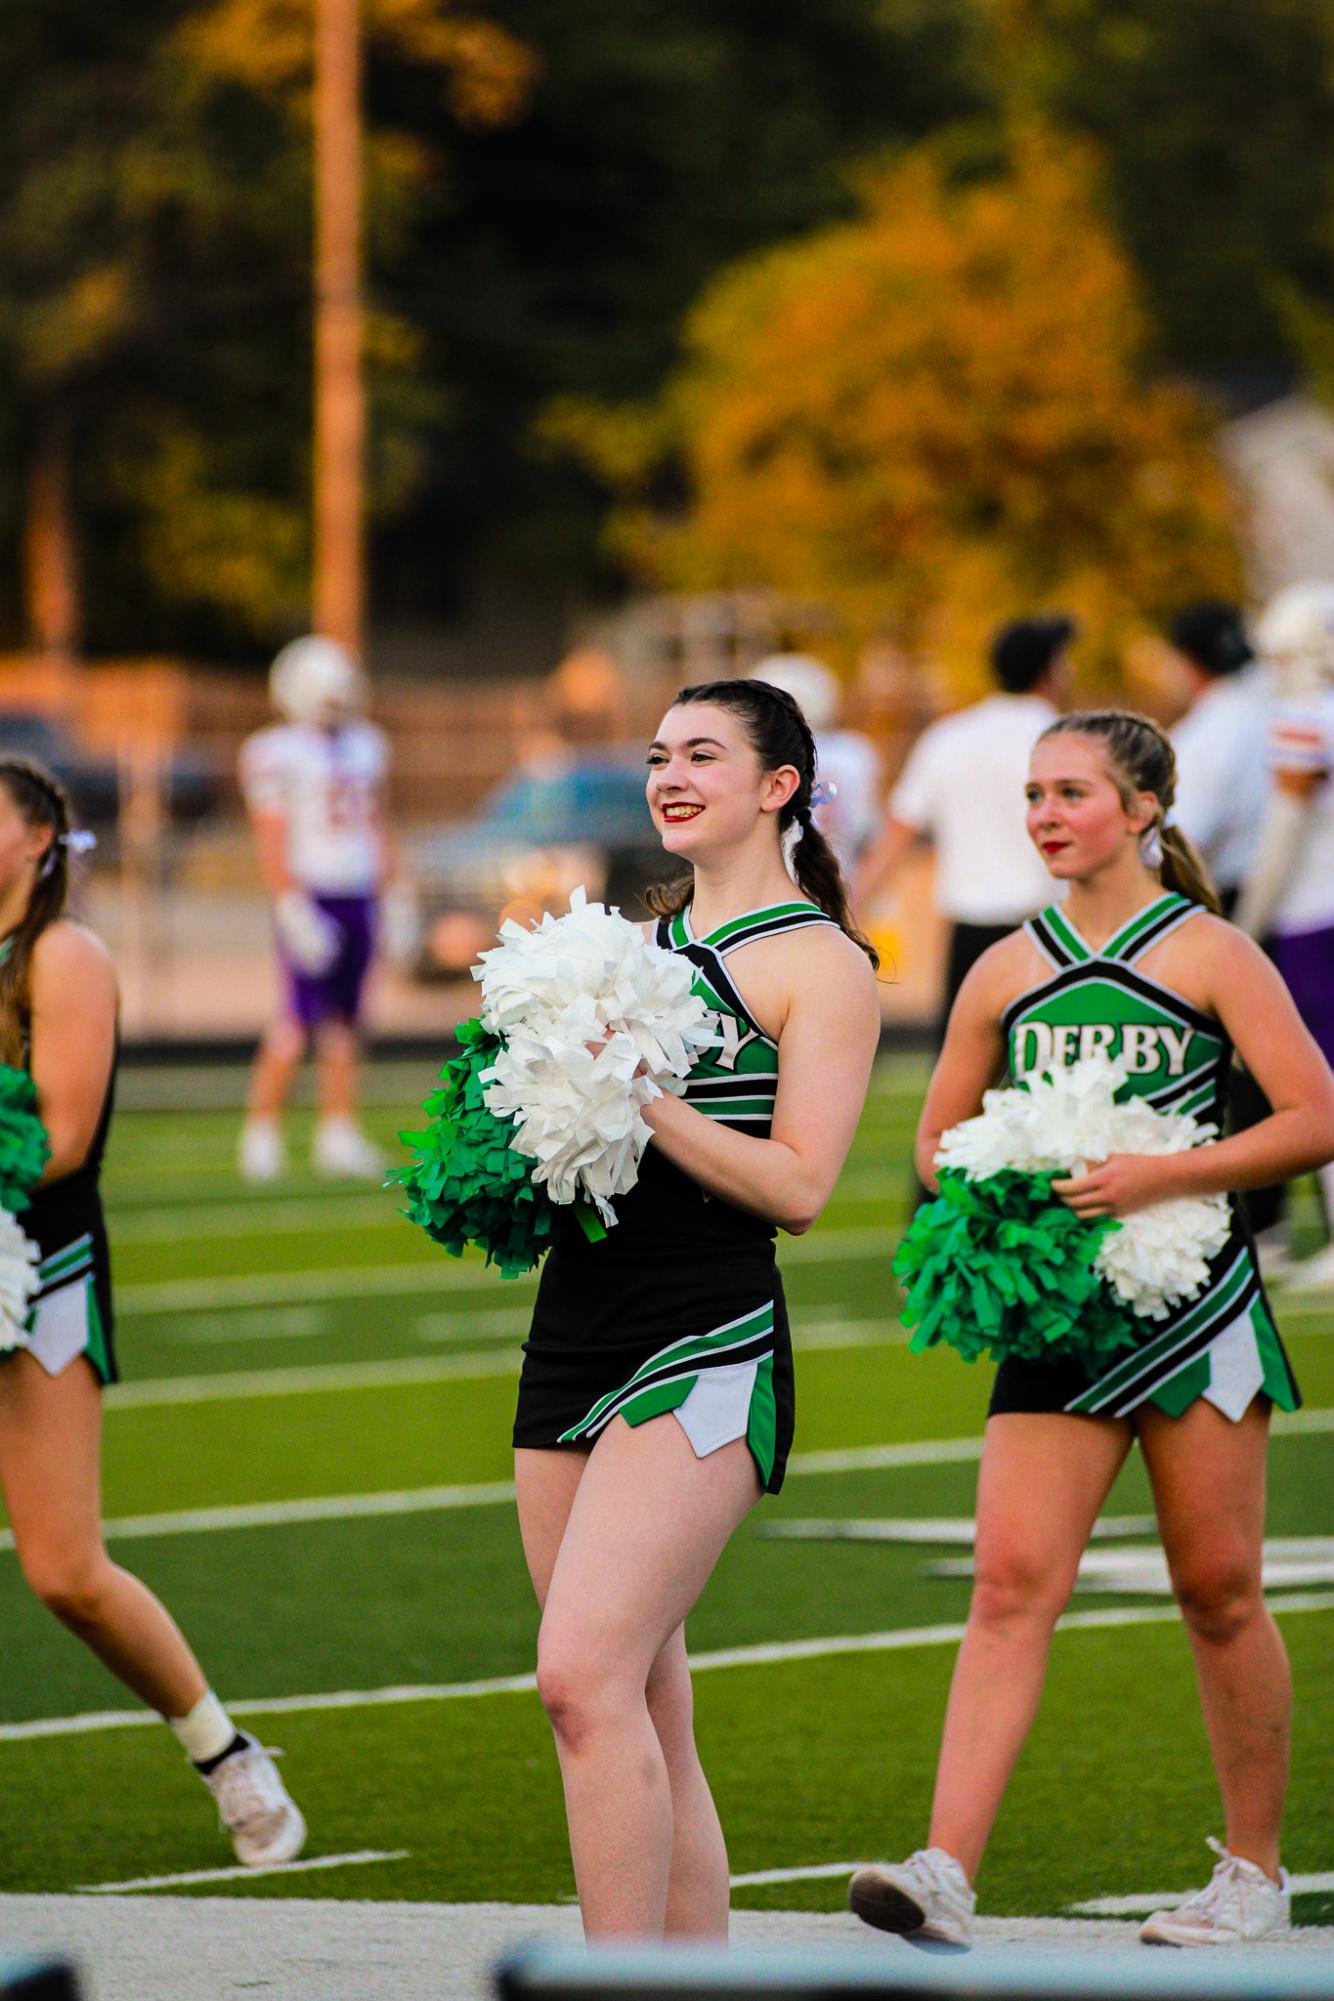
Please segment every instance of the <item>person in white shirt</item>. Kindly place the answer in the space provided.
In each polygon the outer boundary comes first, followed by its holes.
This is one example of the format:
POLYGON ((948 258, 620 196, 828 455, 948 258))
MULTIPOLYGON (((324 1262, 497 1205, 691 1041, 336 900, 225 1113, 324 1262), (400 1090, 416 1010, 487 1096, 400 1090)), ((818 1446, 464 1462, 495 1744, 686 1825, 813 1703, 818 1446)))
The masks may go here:
POLYGON ((1208 864, 1226 913, 1230 915, 1256 854, 1268 802, 1269 779, 1262 747, 1268 734, 1274 699, 1273 678, 1268 668, 1254 656, 1239 608, 1220 601, 1203 601, 1186 607, 1174 620, 1170 635, 1190 688, 1190 707, 1171 733, 1178 768, 1174 818, 1208 864))
MULTIPOLYGON (((1273 716, 1275 693, 1271 669, 1255 657, 1240 609, 1229 603, 1208 599, 1186 606, 1174 619, 1169 635, 1191 692, 1188 710, 1171 733, 1178 777, 1173 817, 1207 862, 1225 914, 1232 915, 1257 854, 1269 800, 1270 780, 1264 748, 1273 716)), ((1284 1191, 1280 1184, 1247 1190, 1240 1199, 1256 1239, 1266 1277, 1273 1281, 1286 1274, 1290 1261, 1283 1229, 1284 1191)), ((1234 1068, 1229 1099, 1229 1130, 1246 1131, 1272 1110, 1248 1071, 1234 1068)))
POLYGON ((800 653, 786 652, 767 656, 751 670, 750 676, 786 691, 798 704, 813 734, 816 747, 818 784, 812 818, 833 849, 844 872, 849 874, 879 828, 882 767, 879 751, 869 737, 840 723, 842 692, 836 676, 819 660, 800 653))
MULTIPOLYGON (((1257 625, 1257 643, 1274 676, 1277 697, 1268 741, 1269 799, 1257 853, 1238 904, 1237 921, 1255 937, 1264 936, 1304 1021, 1334 1069, 1334 583, 1313 581, 1288 586, 1271 601, 1257 625)), ((1334 1288, 1334 1166, 1326 1166, 1318 1176, 1330 1242, 1291 1271, 1292 1287, 1334 1288)))
POLYGON ((313 1039, 317 1059, 319 1113, 312 1151, 316 1171, 337 1178, 376 1179, 385 1163, 358 1123, 361 1001, 376 945, 380 894, 392 866, 382 807, 390 753, 384 733, 364 719, 365 681, 358 664, 335 642, 311 634, 281 650, 271 669, 270 690, 283 721, 252 734, 241 749, 240 780, 258 846, 260 867, 270 904, 284 994, 280 1010, 263 1035, 252 1075, 247 1117, 240 1138, 237 1162, 244 1179, 267 1182, 282 1173, 286 1163, 281 1118, 296 1071, 313 1039))
POLYGON ((936 850, 935 902, 951 926, 941 1022, 946 1020, 966 973, 981 954, 1050 901, 1049 874, 1026 833, 1024 793, 1030 754, 1040 734, 1055 718, 1070 681, 1068 652, 1077 628, 1065 615, 1050 615, 1017 620, 999 629, 991 645, 991 663, 999 692, 928 726, 915 745, 890 798, 882 833, 864 857, 855 879, 855 903, 862 913, 921 839, 930 839, 936 850))

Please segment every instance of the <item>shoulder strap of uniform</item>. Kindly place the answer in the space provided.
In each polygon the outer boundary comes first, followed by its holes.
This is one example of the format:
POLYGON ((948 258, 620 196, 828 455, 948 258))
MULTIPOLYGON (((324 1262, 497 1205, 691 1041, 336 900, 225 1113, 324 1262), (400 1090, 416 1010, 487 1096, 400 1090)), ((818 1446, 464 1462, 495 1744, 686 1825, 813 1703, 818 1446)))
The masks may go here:
POLYGON ((704 941, 722 958, 741 946, 759 939, 817 925, 836 925, 835 920, 817 906, 804 901, 794 901, 747 913, 716 928, 704 941))
POLYGON ((1108 942, 1102 956, 1130 964, 1194 913, 1199 906, 1178 893, 1168 892, 1141 911, 1108 942))
POLYGON ((1091 956, 1083 942, 1062 917, 1058 906, 1052 905, 1027 922, 1021 927, 1041 954, 1059 971, 1086 961, 1091 956))

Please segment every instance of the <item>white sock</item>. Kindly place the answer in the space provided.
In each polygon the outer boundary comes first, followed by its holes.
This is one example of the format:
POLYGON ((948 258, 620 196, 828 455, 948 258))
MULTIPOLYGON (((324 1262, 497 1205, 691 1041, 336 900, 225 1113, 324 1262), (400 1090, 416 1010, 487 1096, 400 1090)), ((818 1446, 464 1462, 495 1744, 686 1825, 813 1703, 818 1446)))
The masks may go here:
POLYGON ((191 1762, 200 1764, 219 1757, 230 1746, 237 1734, 237 1728, 211 1689, 182 1717, 168 1718, 169 1725, 191 1762))

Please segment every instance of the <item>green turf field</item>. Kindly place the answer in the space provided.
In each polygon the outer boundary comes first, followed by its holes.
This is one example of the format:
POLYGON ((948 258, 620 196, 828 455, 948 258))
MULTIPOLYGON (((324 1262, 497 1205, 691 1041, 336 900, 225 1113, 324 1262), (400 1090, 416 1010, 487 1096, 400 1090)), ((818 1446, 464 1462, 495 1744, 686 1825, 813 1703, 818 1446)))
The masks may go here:
MULTIPOLYGON (((242 1188, 233 1175, 235 1071, 130 1073, 108 1163, 124 1386, 108 1400, 105 1510, 118 1529, 112 1550, 160 1591, 190 1635, 219 1691, 279 1745, 311 1826, 310 1858, 374 1854, 318 1872, 198 1883, 198 1894, 550 1901, 572 1893, 555 1760, 530 1675, 536 1624, 507 1493, 513 1384, 531 1288, 446 1259, 375 1190, 325 1187, 301 1167, 269 1193, 242 1188)), ((764 1530, 783 1520, 968 1516, 988 1375, 946 1356, 910 1357, 897 1327, 889 1255, 902 1220, 910 1136, 925 1073, 916 1059, 884 1061, 844 1180, 819 1229, 782 1254, 798 1345, 798 1451, 782 1499, 762 1503, 726 1555, 691 1624, 701 1739, 739 1876, 812 1872, 736 1888, 738 1903, 836 1908, 843 1901, 842 1863, 919 1845, 966 1579, 926 1574, 957 1548, 771 1538, 764 1530)), ((1045 1706, 1003 1813, 979 1889, 988 1912, 1055 1915, 1090 1897, 1191 1886, 1208 1874, 1204 1835, 1221 1830, 1184 1637, 1162 1598, 1080 1593, 1074 1623, 1057 1637, 1045 1706)), ((139 1727, 127 1695, 26 1595, 9 1546, 0 1549, 0 1889, 59 1891, 225 1867, 231 1860, 205 1800, 161 1726, 139 1727)), ((1292 1586, 1276 1594, 1299 1688, 1287 1864, 1306 1875, 1334 1868, 1334 1773, 1329 1697, 1334 1591, 1292 1586)), ((1334 1297, 1279 1306, 1308 1407, 1275 1435, 1270 1534, 1289 1538, 1331 1534, 1334 1297)), ((429 1083, 428 1066, 383 1065, 372 1076, 370 1124, 389 1142, 429 1083)), ((1148 1493, 1133 1461, 1108 1512, 1142 1513, 1148 1493)), ((1300 1897, 1297 1917, 1334 1920, 1334 1896, 1300 1897)), ((1307 1190, 1300 1225, 1312 1247, 1317 1227, 1307 1190)))

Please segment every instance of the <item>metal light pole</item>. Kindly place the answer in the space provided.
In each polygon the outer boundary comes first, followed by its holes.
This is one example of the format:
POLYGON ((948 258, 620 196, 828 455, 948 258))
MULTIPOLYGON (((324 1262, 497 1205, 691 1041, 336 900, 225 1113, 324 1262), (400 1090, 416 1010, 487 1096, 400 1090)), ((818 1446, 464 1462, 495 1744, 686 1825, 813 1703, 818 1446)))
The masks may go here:
POLYGON ((363 465, 365 416, 362 368, 360 59, 359 0, 315 0, 314 118, 316 211, 313 495, 314 535, 313 628, 360 655, 364 624, 363 465))

